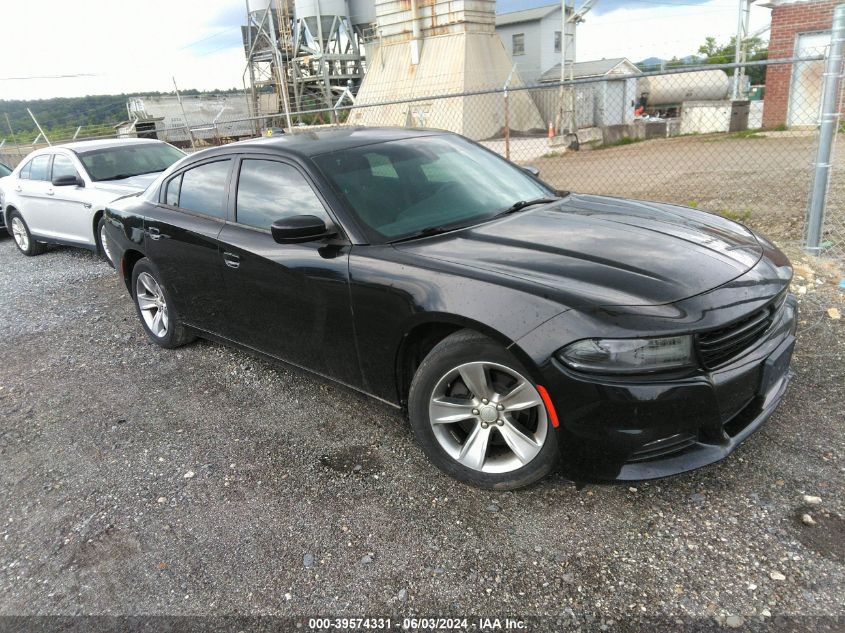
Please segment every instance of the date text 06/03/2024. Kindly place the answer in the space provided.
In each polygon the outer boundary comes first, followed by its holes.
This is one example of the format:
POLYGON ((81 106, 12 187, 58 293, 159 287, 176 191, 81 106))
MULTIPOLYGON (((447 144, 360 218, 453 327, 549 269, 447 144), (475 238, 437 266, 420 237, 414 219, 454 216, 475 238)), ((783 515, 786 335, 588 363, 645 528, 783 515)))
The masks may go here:
MULTIPOLYGON (((527 626, 525 621, 517 618, 480 617, 476 618, 411 617, 401 619, 402 629, 408 631, 449 630, 476 630, 483 633, 502 630, 525 631, 527 626)), ((395 626, 399 627, 399 622, 388 618, 360 618, 308 618, 308 628, 313 631, 344 630, 342 631, 376 629, 389 630, 395 626)))

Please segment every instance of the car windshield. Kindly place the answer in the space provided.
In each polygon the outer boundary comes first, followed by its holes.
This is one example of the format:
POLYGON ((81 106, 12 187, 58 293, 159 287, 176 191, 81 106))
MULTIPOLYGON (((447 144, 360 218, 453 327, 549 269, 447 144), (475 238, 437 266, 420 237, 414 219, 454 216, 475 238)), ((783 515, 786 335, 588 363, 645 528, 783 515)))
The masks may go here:
POLYGON ((317 156, 313 160, 366 230, 370 243, 385 243, 432 232, 481 223, 512 207, 515 203, 553 196, 553 192, 518 167, 465 139, 455 136, 428 136, 368 145, 317 156))
POLYGON ((78 153, 79 158, 85 167, 92 181, 104 181, 129 178, 133 176, 164 171, 174 163, 184 157, 184 153, 172 146, 165 143, 150 143, 148 144, 133 144, 78 153))
POLYGON ((10 175, 12 170, 2 163, 0 163, 0 177, 4 177, 10 175))

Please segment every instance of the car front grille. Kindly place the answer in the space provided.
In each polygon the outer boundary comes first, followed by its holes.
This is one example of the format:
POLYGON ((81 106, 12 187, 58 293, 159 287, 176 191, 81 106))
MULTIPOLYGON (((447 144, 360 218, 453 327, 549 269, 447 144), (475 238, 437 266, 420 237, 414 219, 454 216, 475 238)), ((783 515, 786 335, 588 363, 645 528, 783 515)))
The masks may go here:
POLYGON ((787 293, 783 292, 769 305, 746 317, 729 325, 719 329, 699 334, 696 339, 699 353, 704 366, 709 369, 718 367, 736 356, 757 342, 770 328, 778 311, 782 306, 786 298, 787 293))

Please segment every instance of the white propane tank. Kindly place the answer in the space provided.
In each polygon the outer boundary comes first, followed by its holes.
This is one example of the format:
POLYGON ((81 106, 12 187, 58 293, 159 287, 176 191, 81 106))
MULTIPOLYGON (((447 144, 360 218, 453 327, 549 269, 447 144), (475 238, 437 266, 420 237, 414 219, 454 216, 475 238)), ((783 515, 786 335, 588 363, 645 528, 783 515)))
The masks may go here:
POLYGON ((723 70, 704 70, 694 72, 644 77, 638 80, 637 89, 638 97, 647 92, 647 103, 649 107, 676 105, 689 101, 719 101, 727 98, 729 87, 729 78, 723 70))

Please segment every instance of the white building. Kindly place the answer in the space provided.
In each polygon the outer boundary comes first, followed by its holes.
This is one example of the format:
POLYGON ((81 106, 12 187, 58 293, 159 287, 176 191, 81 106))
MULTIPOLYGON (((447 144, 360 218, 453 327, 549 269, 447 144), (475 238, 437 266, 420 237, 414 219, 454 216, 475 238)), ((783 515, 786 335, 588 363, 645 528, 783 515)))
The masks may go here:
MULTIPOLYGON (((544 72, 561 62, 562 32, 562 14, 561 3, 496 15, 496 31, 500 36, 522 79, 528 85, 535 84, 544 72)), ((570 23, 567 28, 575 28, 570 23)))

